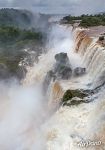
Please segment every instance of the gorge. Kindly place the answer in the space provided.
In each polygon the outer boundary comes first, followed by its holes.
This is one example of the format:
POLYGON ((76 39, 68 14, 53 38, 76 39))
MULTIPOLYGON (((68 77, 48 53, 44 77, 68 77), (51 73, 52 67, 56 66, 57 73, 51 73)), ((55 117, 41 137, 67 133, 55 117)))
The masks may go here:
POLYGON ((14 80, 10 81, 9 85, 1 81, 0 92, 0 147, 2 147, 2 150, 12 150, 10 149, 19 150, 79 150, 83 149, 96 150, 104 150, 105 148, 105 107, 105 98, 104 94, 105 90, 105 46, 99 40, 99 36, 103 35, 105 31, 105 27, 90 28, 86 29, 78 27, 74 29, 69 25, 62 25, 54 23, 52 24, 47 45, 48 51, 44 53, 39 56, 39 61, 32 66, 28 67, 26 77, 21 81, 21 85, 14 80), (62 76, 59 79, 59 72, 58 70, 59 66, 55 69, 55 73, 57 77, 48 81, 48 87, 43 94, 43 83, 45 79, 47 73, 54 68, 57 61, 61 55, 66 57, 66 62, 64 61, 65 65, 62 67, 69 66, 69 73, 66 79, 62 77, 68 72, 64 70, 60 72, 62 76), (72 95, 71 99, 68 98, 65 105, 63 105, 62 100, 67 90, 70 90, 70 92, 76 92, 75 96, 72 95), (81 90, 84 95, 86 92, 86 96, 77 96, 81 94, 81 90), (91 145, 85 143, 90 142, 94 141, 91 145), (78 69, 83 69, 82 71, 78 71, 78 69), (74 75, 76 71, 78 73, 74 75))

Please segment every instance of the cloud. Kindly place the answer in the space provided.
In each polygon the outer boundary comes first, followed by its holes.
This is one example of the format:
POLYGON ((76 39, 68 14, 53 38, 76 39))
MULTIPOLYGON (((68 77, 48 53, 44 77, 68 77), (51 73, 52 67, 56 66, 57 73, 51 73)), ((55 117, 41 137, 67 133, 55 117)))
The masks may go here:
POLYGON ((39 12, 50 13, 70 13, 78 15, 84 13, 93 13, 105 11, 105 0, 26 0, 28 1, 24 0, 0 0, 0 6, 3 7, 14 7, 25 8, 32 9, 39 12))

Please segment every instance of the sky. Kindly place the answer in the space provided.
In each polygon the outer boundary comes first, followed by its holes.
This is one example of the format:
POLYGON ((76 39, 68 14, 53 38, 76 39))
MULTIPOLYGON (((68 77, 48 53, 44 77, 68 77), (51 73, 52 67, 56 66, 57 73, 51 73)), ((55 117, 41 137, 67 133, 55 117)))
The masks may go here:
POLYGON ((102 12, 104 11, 105 13, 105 0, 0 0, 0 7, 13 7, 18 8, 31 9, 35 11, 36 12, 46 13, 50 14, 48 13, 54 14, 52 13, 59 14, 68 14, 79 15, 85 13, 85 14, 90 13, 95 13, 102 12))

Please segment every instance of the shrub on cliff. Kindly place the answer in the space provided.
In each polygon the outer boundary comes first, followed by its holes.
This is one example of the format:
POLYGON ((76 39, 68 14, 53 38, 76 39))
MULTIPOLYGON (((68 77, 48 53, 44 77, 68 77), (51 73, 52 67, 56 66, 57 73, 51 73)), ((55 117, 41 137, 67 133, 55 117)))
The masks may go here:
POLYGON ((63 101, 67 101, 74 97, 78 97, 82 99, 87 96, 87 93, 84 92, 80 90, 67 90, 64 95, 63 97, 63 101))
POLYGON ((64 94, 63 98, 62 99, 63 106, 66 106, 64 105, 69 106, 74 105, 78 105, 84 102, 89 102, 83 99, 88 96, 88 95, 89 94, 84 91, 80 90, 76 89, 78 90, 67 90, 64 94))

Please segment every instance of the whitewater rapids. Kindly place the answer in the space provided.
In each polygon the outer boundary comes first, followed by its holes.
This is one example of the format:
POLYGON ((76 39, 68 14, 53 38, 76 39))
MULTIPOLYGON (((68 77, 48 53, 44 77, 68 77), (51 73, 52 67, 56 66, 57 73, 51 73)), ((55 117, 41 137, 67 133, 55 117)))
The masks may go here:
POLYGON ((22 85, 18 85, 15 80, 10 81, 9 85, 1 81, 0 88, 0 149, 3 150, 79 150, 83 149, 96 150, 105 150, 104 141, 105 143, 105 104, 104 87, 102 87, 102 91, 93 96, 94 99, 95 100, 87 104, 82 104, 78 106, 66 107, 68 106, 62 107, 62 106, 52 113, 53 107, 57 104, 64 93, 68 89, 74 89, 78 88, 89 89, 93 89, 103 84, 104 82, 104 78, 102 78, 104 72, 105 66, 104 64, 105 60, 105 55, 104 48, 97 43, 97 38, 87 36, 83 29, 78 29, 74 31, 72 36, 72 31, 71 27, 64 26, 60 25, 53 25, 49 36, 48 47, 48 51, 46 54, 42 54, 39 59, 39 62, 32 67, 28 67, 28 72, 25 79, 22 81, 22 85), (48 89, 47 97, 42 96, 42 85, 44 78, 46 74, 53 66, 55 61, 54 59, 54 55, 61 52, 65 52, 68 54, 72 67, 74 68, 79 66, 87 68, 87 74, 81 77, 76 78, 72 77, 69 81, 62 81, 64 80, 53 82, 48 89), (85 146, 78 144, 82 141, 88 141, 92 141, 101 142, 95 145, 85 146))

